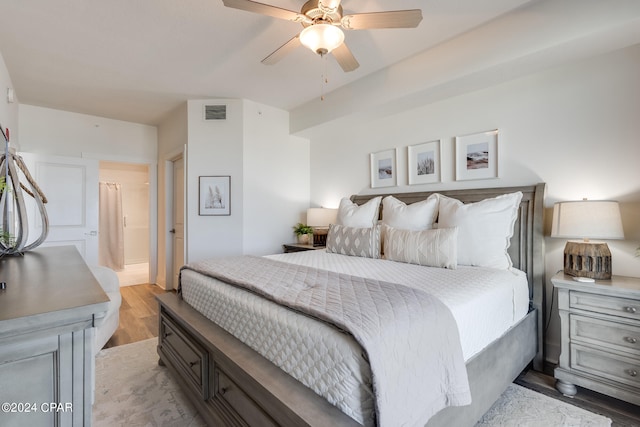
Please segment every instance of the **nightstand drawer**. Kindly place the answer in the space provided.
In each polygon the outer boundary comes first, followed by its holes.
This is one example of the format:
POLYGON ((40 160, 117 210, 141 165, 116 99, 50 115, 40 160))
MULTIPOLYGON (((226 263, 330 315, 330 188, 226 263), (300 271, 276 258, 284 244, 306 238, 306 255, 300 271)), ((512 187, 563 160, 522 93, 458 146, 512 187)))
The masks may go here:
POLYGON ((640 301, 631 299, 574 291, 570 291, 570 307, 572 308, 590 311, 633 319, 640 320, 640 301))
POLYGON ((570 335, 572 342, 577 341, 597 346, 628 352, 640 358, 640 326, 634 326, 595 318, 591 318, 580 315, 570 314, 570 335))
POLYGON ((573 369, 620 383, 635 387, 640 387, 640 358, 627 357, 590 348, 575 344, 571 344, 571 369, 573 369))

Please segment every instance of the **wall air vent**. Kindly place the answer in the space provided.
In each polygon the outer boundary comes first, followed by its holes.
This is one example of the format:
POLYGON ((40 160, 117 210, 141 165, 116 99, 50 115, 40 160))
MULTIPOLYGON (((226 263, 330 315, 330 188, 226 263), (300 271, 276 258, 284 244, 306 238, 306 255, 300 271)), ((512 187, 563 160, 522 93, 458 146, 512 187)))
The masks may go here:
POLYGON ((226 120, 226 105, 205 105, 204 110, 204 120, 226 120))

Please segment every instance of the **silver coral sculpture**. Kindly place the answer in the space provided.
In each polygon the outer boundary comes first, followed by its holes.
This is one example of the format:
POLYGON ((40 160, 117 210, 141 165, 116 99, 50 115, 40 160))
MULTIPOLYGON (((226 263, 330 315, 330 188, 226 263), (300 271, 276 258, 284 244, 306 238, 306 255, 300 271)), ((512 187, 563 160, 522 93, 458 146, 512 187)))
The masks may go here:
POLYGON ((16 152, 14 148, 10 148, 8 139, 4 129, 0 126, 5 143, 5 150, 0 156, 0 180, 4 181, 0 188, 0 255, 19 254, 35 248, 44 242, 48 234, 49 226, 48 218, 44 204, 47 203, 47 199, 29 172, 22 158, 16 152), (40 216, 42 227, 40 235, 28 245, 29 226, 24 193, 33 198, 40 216), (23 180, 19 180, 21 171, 23 180))

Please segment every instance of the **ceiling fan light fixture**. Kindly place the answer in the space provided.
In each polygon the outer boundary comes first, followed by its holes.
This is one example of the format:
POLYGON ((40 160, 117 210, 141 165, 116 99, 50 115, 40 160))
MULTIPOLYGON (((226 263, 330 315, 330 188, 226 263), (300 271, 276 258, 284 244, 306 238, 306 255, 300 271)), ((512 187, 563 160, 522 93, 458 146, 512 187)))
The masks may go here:
POLYGON ((344 40, 344 34, 342 30, 335 25, 321 23, 308 26, 299 35, 300 42, 306 47, 322 56, 330 52, 342 44, 344 40))

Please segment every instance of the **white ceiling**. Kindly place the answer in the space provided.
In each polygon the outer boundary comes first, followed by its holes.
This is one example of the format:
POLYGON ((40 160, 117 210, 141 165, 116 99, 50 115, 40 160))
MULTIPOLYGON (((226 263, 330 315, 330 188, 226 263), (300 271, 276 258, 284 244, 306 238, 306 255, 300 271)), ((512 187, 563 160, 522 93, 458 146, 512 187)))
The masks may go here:
MULTIPOLYGON (((563 20, 571 22, 574 8, 586 36, 594 25, 592 20, 580 18, 584 3, 598 19, 615 19, 616 28, 623 17, 637 20, 640 15, 639 0, 552 0, 540 1, 518 0, 342 0, 345 13, 422 8, 423 20, 417 29, 390 29, 346 31, 346 41, 361 67, 350 73, 344 73, 332 57, 323 59, 302 46, 272 67, 261 64, 262 59, 301 30, 300 24, 224 7, 220 0, 2 0, 0 4, 0 48, 20 103, 64 110, 153 125, 158 125, 166 114, 188 99, 217 98, 243 98, 289 110, 299 109, 319 99, 320 93, 357 85, 384 68, 460 39, 482 47, 483 39, 495 41, 495 35, 488 31, 499 16, 518 16, 529 24, 525 41, 545 37, 548 25, 555 31, 564 28, 563 20), (547 4, 559 16, 539 16, 529 10, 531 5, 547 4), (615 13, 601 13, 603 3, 607 9, 622 9, 615 13), (321 76, 325 70, 329 80, 323 87, 321 76)), ((298 11, 305 0, 263 0, 271 5, 298 11)), ((510 39, 508 25, 501 25, 499 38, 510 39)))

